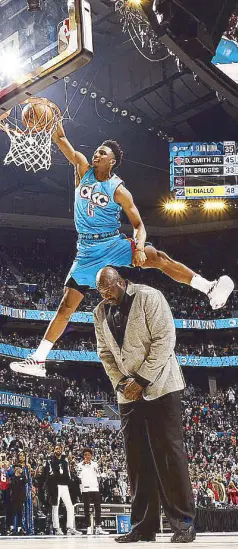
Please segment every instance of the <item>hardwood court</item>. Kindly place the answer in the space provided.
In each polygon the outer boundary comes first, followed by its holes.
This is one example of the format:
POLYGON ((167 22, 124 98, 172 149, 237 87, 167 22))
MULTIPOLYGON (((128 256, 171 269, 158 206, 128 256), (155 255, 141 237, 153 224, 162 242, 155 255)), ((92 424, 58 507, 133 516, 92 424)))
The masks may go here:
MULTIPOLYGON (((0 540, 0 549, 47 549, 80 549, 115 549, 121 546, 114 541, 114 535, 112 536, 99 536, 66 537, 47 536, 10 538, 1 536, 0 540)), ((228 548, 233 549, 238 548, 238 534, 234 533, 228 534, 216 533, 218 534, 198 534, 196 539, 193 543, 170 545, 170 535, 166 534, 157 536, 156 542, 146 543, 134 543, 122 545, 123 547, 134 548, 138 545, 138 549, 149 549, 158 547, 158 549, 169 549, 169 547, 178 547, 178 549, 208 549, 224 549, 228 548)))

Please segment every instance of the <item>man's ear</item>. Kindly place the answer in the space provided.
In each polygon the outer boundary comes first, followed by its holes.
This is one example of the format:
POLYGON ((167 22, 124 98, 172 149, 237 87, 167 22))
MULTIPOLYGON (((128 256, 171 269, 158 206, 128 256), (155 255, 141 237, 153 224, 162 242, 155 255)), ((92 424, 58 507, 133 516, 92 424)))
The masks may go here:
POLYGON ((116 164, 116 160, 115 159, 111 159, 111 163, 110 161, 112 167, 113 166, 116 164))

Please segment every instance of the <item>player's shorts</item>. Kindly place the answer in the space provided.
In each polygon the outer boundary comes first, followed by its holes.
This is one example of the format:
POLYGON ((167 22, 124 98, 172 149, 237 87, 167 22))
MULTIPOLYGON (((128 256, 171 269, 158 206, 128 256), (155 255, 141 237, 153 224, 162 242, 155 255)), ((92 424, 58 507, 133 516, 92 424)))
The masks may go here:
POLYGON ((97 273, 100 269, 110 265, 115 267, 126 266, 132 266, 132 258, 135 247, 134 241, 123 234, 118 234, 118 235, 100 240, 101 241, 89 240, 79 240, 78 251, 75 259, 69 272, 65 282, 65 286, 73 287, 77 290, 77 285, 83 287, 96 288, 96 277, 97 273), (76 283, 76 285, 72 284, 72 278, 76 283))

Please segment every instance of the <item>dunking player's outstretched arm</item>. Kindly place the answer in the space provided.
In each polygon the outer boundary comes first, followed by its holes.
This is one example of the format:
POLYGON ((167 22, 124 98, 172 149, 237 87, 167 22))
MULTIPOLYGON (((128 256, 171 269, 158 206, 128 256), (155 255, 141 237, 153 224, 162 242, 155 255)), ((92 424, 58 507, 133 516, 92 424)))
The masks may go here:
MULTIPOLYGON (((59 122, 57 126, 57 131, 53 134, 52 138, 69 162, 74 165, 77 170, 77 174, 82 178, 90 167, 90 165, 86 157, 80 152, 75 150, 74 148, 68 140, 65 134, 62 122, 59 122)), ((76 179, 76 186, 77 184, 77 177, 76 179)))
POLYGON ((123 185, 119 185, 115 192, 114 198, 117 203, 120 204, 123 210, 127 216, 133 228, 133 234, 136 245, 134 254, 133 255, 133 266, 142 266, 145 262, 147 258, 145 252, 145 248, 146 232, 144 224, 139 213, 138 209, 134 203, 133 198, 131 194, 123 185))

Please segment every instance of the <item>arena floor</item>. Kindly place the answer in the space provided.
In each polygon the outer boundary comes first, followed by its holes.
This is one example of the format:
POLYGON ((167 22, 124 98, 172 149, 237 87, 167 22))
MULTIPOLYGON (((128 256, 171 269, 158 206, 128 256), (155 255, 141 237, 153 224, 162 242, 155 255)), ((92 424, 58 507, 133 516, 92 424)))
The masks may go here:
MULTIPOLYGON (((98 548, 105 549, 118 548, 119 544, 114 541, 114 535, 112 536, 98 537, 94 536, 90 537, 59 537, 45 536, 17 538, 1 537, 0 542, 0 548, 6 547, 9 549, 45 549, 46 547, 50 549, 59 549, 59 547, 70 549, 94 549, 98 548)), ((190 544, 175 544, 178 549, 186 548, 189 549, 195 548, 202 549, 222 549, 230 547, 233 548, 238 547, 238 533, 225 534, 221 533, 217 534, 198 534, 196 541, 190 544)), ((146 543, 139 542, 138 547, 140 549, 148 549, 157 545, 161 549, 168 549, 170 545, 170 534, 165 534, 163 535, 158 535, 156 542, 146 543)), ((125 544, 126 547, 136 547, 137 543, 125 544)))

